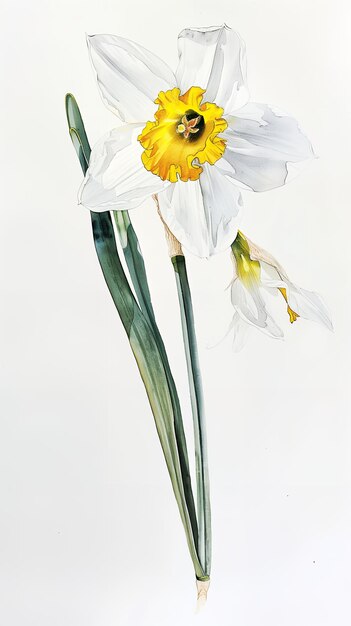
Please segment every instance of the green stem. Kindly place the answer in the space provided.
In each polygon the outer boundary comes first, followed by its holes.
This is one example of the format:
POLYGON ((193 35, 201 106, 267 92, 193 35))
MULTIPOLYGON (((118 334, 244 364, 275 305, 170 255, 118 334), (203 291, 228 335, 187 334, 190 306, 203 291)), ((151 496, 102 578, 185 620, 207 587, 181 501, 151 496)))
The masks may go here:
POLYGON ((197 511, 199 534, 198 552, 200 561, 206 575, 210 576, 211 562, 211 520, 210 497, 207 448, 203 393, 195 329, 191 295, 184 256, 176 255, 171 258, 174 267, 179 301, 186 358, 194 427, 194 435, 196 466, 197 494, 197 511))
MULTIPOLYGON (((193 530, 185 495, 177 441, 174 424, 175 422, 171 397, 167 377, 158 346, 147 319, 141 310, 130 288, 118 255, 110 212, 96 213, 91 211, 91 216, 95 246, 102 271, 111 295, 125 329, 147 393, 176 499, 185 531, 189 549, 197 578, 204 580, 208 579, 199 561, 193 530)), ((72 95, 68 94, 66 98, 66 109, 70 135, 78 156, 83 172, 86 172, 90 154, 90 148, 77 104, 72 95)))

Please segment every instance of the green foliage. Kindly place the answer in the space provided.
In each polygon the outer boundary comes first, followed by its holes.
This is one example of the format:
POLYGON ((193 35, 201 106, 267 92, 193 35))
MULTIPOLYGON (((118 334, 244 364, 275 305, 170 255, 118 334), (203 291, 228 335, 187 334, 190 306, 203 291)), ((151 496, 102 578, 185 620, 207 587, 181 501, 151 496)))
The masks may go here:
MULTIPOLYGON (((199 561, 197 550, 198 541, 196 517, 191 487, 187 453, 179 402, 163 343, 156 325, 143 262, 134 229, 128 223, 129 219, 125 211, 123 221, 126 233, 121 230, 123 248, 127 248, 126 259, 140 305, 135 298, 121 264, 116 244, 110 212, 91 212, 92 227, 95 247, 101 268, 112 298, 126 332, 143 381, 154 417, 158 434, 186 535, 188 545, 197 578, 203 580, 209 579, 199 561)), ((87 170, 90 154, 90 147, 77 103, 71 94, 66 95, 66 110, 70 135, 84 174, 87 170)))

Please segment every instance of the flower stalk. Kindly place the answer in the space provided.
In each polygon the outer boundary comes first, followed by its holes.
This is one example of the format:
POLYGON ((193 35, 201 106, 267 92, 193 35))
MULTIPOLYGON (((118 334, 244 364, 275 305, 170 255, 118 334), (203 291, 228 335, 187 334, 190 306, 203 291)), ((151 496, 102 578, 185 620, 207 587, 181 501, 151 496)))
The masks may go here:
MULTIPOLYGON (((172 262, 175 274, 180 311, 189 387, 193 420, 196 472, 197 498, 197 511, 199 535, 198 550, 200 561, 206 573, 210 576, 211 564, 211 518, 210 495, 206 428, 202 382, 198 353, 193 310, 190 287, 187 274, 186 263, 181 244, 169 229, 161 214, 157 194, 154 198, 159 216, 164 225, 165 235, 168 247, 168 252, 172 262)), ((208 587, 202 588, 201 598, 206 600, 208 587), (202 589, 206 589, 206 595, 202 589)))
POLYGON ((204 403, 201 374, 198 353, 191 294, 187 273, 185 257, 179 254, 171 257, 175 274, 180 310, 188 376, 193 419, 196 469, 197 495, 197 508, 199 532, 199 545, 198 550, 199 558, 205 572, 209 577, 211 568, 211 519, 210 496, 207 444, 204 403))

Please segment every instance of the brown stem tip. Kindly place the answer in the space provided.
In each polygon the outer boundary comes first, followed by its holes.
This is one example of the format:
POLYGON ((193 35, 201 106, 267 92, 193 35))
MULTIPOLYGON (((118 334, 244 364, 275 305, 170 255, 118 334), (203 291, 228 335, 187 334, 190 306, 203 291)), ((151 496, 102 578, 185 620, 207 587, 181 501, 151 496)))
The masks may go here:
POLYGON ((161 214, 157 195, 155 194, 153 198, 156 204, 158 213, 161 220, 164 226, 165 232, 166 241, 168 246, 168 252, 171 259, 174 256, 184 256, 183 253, 182 248, 180 243, 170 230, 164 220, 161 214))
POLYGON ((207 596, 210 584, 210 580, 204 581, 197 580, 196 582, 197 588, 197 607, 196 612, 198 612, 205 606, 207 598, 207 596))

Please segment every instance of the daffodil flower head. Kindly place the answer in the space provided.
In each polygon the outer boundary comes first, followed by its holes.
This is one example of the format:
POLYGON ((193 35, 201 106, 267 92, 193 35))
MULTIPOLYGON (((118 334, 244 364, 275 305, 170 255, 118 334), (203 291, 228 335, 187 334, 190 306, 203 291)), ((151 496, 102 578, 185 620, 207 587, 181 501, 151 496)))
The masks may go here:
POLYGON ((88 37, 88 47, 99 90, 105 105, 116 114, 123 123, 112 130, 94 146, 86 175, 79 192, 79 202, 92 211, 129 210, 141 205, 147 198, 157 195, 160 214, 170 230, 183 246, 200 257, 207 257, 229 248, 236 235, 242 210, 241 188, 256 191, 266 191, 285 184, 290 174, 289 164, 302 162, 314 157, 311 144, 294 119, 269 105, 249 102, 246 72, 246 47, 240 36, 226 25, 198 29, 187 28, 180 33, 178 39, 179 62, 175 72, 160 58, 136 43, 115 35, 94 35, 88 37))
POLYGON ((243 347, 250 328, 255 327, 274 338, 283 338, 283 332, 274 320, 267 305, 267 297, 269 293, 279 293, 285 301, 290 322, 295 322, 299 317, 319 322, 332 331, 332 323, 328 311, 320 296, 314 292, 305 290, 292 283, 282 266, 267 252, 256 245, 238 231, 237 236, 231 247, 232 258, 234 266, 234 276, 231 286, 231 297, 234 313, 230 329, 234 331, 234 349, 238 350, 243 347))

